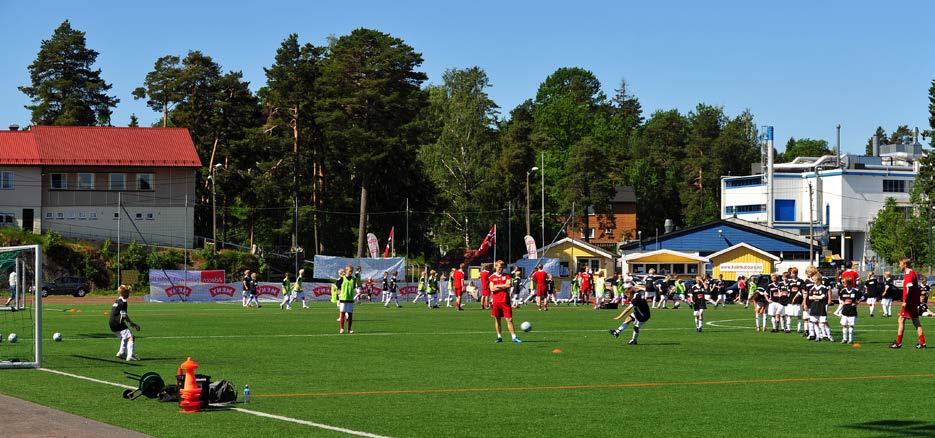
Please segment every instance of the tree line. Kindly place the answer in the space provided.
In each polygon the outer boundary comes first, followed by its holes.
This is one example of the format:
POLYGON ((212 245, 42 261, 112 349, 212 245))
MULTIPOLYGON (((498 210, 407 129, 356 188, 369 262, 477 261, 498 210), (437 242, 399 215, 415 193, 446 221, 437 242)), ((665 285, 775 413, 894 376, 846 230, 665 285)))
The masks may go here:
MULTIPOLYGON (((645 114, 630 84, 622 79, 608 97, 596 75, 582 67, 561 67, 546 77, 531 98, 504 112, 488 95, 493 82, 480 66, 451 68, 434 84, 421 69, 422 55, 400 38, 374 29, 359 28, 317 46, 292 33, 282 41, 265 70, 266 82, 254 92, 240 71, 227 70, 209 55, 197 50, 158 57, 130 97, 143 100, 160 117, 151 125, 188 128, 204 167, 198 171, 197 196, 204 205, 210 202, 209 176, 215 178, 222 239, 267 248, 303 247, 306 254, 352 255, 365 253, 365 233, 372 232, 383 237, 395 225, 398 247, 406 209, 418 213, 409 214, 409 253, 433 258, 446 251, 477 246, 492 224, 498 222, 502 243, 508 219, 520 237, 524 220, 527 172, 543 160, 547 241, 558 232, 567 218, 608 213, 617 186, 633 186, 637 192, 638 229, 651 234, 669 219, 682 228, 720 218, 720 176, 746 175, 760 158, 758 134, 751 111, 729 116, 721 106, 700 103, 687 113, 672 109, 645 114), (297 220, 299 232, 295 243, 292 234, 297 220)), ((112 109, 120 102, 95 66, 97 52, 86 47, 85 34, 65 20, 41 46, 35 61, 28 67, 32 84, 20 88, 30 99, 33 125, 110 125, 112 109)), ((195 233, 210 236, 210 209, 196 209, 195 233)), ((532 184, 533 205, 538 206, 538 184, 532 184)), ((523 251, 521 238, 513 238, 517 255, 523 251)), ((137 126, 140 118, 133 114, 130 125, 137 126)), ((582 226, 578 218, 570 226, 582 226)))

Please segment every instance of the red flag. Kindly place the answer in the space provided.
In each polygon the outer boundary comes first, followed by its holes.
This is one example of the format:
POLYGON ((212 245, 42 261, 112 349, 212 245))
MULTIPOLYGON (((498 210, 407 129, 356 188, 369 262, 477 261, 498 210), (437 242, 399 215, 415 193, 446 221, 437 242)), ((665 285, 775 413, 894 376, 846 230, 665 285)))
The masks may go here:
POLYGON ((395 258, 394 234, 395 227, 391 227, 391 230, 389 234, 388 240, 383 253, 383 257, 386 258, 390 257, 392 247, 392 254, 395 258))
POLYGON ((477 251, 477 255, 480 255, 484 253, 491 247, 496 244, 496 225, 494 225, 485 237, 477 251))

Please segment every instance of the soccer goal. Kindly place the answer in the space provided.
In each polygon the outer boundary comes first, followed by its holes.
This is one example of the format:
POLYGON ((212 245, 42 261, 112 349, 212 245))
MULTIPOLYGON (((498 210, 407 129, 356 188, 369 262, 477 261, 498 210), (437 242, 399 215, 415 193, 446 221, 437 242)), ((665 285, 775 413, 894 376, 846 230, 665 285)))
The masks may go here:
POLYGON ((9 368, 37 368, 41 366, 41 354, 42 328, 41 324, 42 258, 40 245, 28 245, 30 246, 0 247, 0 286, 0 332, 0 369, 9 368))

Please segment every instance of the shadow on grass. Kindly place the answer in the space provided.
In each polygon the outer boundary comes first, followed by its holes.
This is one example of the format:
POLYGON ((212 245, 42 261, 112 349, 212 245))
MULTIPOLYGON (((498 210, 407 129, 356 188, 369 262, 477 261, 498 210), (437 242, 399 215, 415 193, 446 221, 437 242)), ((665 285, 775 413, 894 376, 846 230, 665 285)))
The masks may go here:
POLYGON ((908 420, 879 420, 843 426, 846 428, 869 432, 876 432, 884 436, 915 437, 935 437, 935 422, 928 421, 908 420))
POLYGON ((95 357, 83 355, 69 355, 75 358, 88 360, 98 362, 108 363, 129 366, 136 367, 141 366, 137 363, 133 362, 128 362, 117 358, 111 359, 95 357))
POLYGON ((77 334, 75 337, 79 339, 99 339, 110 338, 119 339, 116 333, 84 333, 82 334, 77 334))

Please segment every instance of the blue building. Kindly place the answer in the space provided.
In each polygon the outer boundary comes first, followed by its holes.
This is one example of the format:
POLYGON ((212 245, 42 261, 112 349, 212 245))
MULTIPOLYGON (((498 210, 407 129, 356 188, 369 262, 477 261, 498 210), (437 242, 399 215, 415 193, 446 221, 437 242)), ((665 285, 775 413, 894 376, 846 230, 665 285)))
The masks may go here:
MULTIPOLYGON (((617 250, 622 256, 660 250, 668 250, 687 255, 705 257, 743 243, 780 258, 775 268, 780 271, 796 265, 802 271, 809 263, 810 246, 808 237, 735 218, 726 218, 720 220, 663 234, 657 238, 645 239, 620 245, 617 250)), ((821 250, 817 241, 812 241, 812 249, 817 253, 821 250)), ((712 267, 708 266, 706 270, 710 271, 712 267)))

